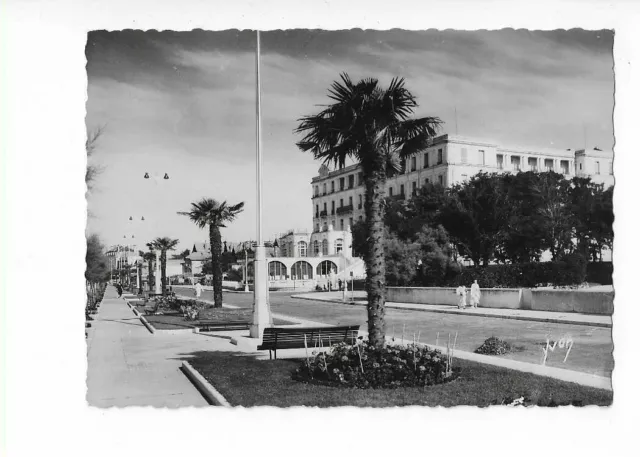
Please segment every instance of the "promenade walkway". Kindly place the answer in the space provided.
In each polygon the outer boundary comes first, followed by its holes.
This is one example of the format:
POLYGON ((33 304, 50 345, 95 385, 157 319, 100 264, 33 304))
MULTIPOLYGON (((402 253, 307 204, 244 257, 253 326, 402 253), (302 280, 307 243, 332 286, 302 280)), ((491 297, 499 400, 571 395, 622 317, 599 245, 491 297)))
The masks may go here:
MULTIPOLYGON (((455 306, 386 302, 386 306, 391 308, 440 313, 511 319, 530 321, 605 327, 609 328, 613 325, 611 316, 541 311, 508 309, 492 308, 486 308, 482 307, 474 309, 470 308, 459 309, 455 306)), ((319 292, 293 295, 294 298, 338 303, 342 303, 342 292, 319 292)), ((363 292, 359 291, 354 294, 353 305, 366 306, 363 292)), ((347 295, 347 302, 351 301, 351 291, 347 295)))
POLYGON ((134 315, 123 299, 118 299, 114 286, 108 286, 104 299, 90 329, 87 341, 88 351, 87 400, 90 406, 104 407, 119 406, 147 406, 164 407, 207 406, 208 404, 197 390, 180 370, 184 355, 202 350, 217 350, 218 346, 229 346, 227 341, 191 333, 176 335, 152 335, 134 315))

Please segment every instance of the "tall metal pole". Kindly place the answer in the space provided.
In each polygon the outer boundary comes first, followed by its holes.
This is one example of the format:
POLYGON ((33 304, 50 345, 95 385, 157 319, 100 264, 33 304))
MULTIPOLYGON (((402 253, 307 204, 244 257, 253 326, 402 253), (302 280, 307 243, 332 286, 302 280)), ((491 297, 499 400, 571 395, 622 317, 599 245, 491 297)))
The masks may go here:
POLYGON ((254 304, 253 309, 252 324, 250 328, 250 337, 253 338, 261 339, 265 327, 273 326, 273 322, 270 310, 268 294, 267 261, 263 237, 262 216, 262 164, 263 160, 262 153, 261 118, 261 86, 260 63, 260 32, 257 30, 256 63, 256 160, 257 193, 256 197, 257 205, 257 243, 254 261, 254 304))

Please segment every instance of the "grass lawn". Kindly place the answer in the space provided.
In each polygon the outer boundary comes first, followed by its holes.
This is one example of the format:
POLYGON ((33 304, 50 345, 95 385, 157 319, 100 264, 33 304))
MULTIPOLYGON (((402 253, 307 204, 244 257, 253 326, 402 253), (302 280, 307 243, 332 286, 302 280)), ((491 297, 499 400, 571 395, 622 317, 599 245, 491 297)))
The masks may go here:
MULTIPOLYGON (((166 314, 156 315, 144 315, 144 306, 136 306, 137 310, 158 330, 171 330, 178 329, 193 328, 198 326, 199 321, 186 321, 182 315, 176 311, 167 312, 166 314)), ((248 309, 207 308, 200 311, 200 319, 205 320, 212 320, 221 322, 230 321, 243 321, 250 322, 252 310, 248 309)), ((293 323, 285 320, 274 318, 274 325, 293 325, 293 323)))
POLYGON ((426 388, 370 389, 346 389, 300 383, 291 379, 291 373, 299 364, 300 360, 259 360, 244 354, 224 352, 199 352, 187 360, 234 406, 258 406, 265 405, 281 407, 298 406, 314 406, 325 407, 340 406, 383 407, 417 405, 434 406, 446 406, 467 405, 484 406, 506 403, 523 396, 539 406, 550 406, 570 404, 607 406, 612 403, 612 392, 511 370, 456 359, 453 366, 462 368, 461 376, 452 382, 426 388))

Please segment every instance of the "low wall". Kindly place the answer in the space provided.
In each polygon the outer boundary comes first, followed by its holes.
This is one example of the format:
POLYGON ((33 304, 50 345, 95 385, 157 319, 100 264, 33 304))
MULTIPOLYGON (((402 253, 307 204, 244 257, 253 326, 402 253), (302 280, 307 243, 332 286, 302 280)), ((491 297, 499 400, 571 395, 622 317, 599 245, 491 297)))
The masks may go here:
MULTIPOLYGON (((548 290, 481 288, 481 296, 479 307, 516 309, 540 311, 563 312, 570 312, 601 315, 613 315, 614 292, 579 290, 548 290)), ((388 287, 386 300, 390 302, 438 305, 457 305, 458 297, 455 293, 455 288, 388 287)), ((467 295, 467 304, 469 304, 469 295, 467 295)))
MULTIPOLYGON (((455 292, 456 288, 420 287, 388 287, 386 300, 390 302, 441 305, 458 305, 458 297, 455 292)), ((515 289, 481 288, 481 292, 480 307, 519 309, 521 306, 521 301, 522 293, 521 289, 515 289)), ((467 294, 467 305, 469 302, 469 294, 467 294)))
POLYGON ((613 308, 614 292, 592 291, 568 290, 532 290, 529 309, 539 311, 572 312, 588 314, 607 315, 613 315, 613 308))

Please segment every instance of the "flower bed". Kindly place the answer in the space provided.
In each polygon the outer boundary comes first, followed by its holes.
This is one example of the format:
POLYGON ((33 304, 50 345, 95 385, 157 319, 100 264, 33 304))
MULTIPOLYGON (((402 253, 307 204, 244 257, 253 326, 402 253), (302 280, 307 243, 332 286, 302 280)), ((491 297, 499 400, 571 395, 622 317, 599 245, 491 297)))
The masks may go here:
POLYGON ((383 348, 377 348, 361 340, 353 346, 342 343, 332 346, 330 352, 317 354, 314 358, 303 361, 293 374, 292 379, 303 382, 343 387, 374 388, 423 387, 442 383, 455 379, 458 373, 451 368, 451 359, 440 352, 427 347, 410 344, 406 346, 387 346, 383 348))

